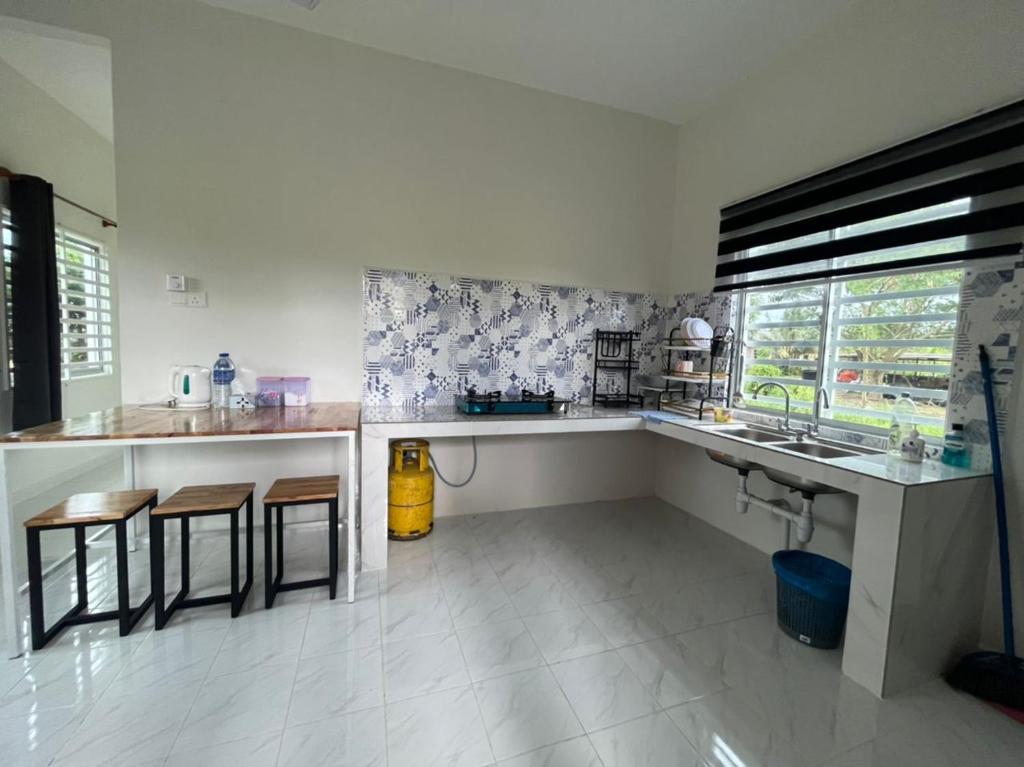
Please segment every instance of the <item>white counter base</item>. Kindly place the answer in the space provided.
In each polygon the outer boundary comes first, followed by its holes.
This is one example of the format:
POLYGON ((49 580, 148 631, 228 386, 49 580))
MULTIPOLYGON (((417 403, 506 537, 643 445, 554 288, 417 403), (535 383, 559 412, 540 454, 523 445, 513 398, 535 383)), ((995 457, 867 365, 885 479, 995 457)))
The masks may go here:
POLYGON ((843 661, 843 672, 881 698, 940 675, 960 653, 973 649, 979 632, 989 550, 992 532, 989 476, 930 464, 914 473, 889 465, 882 458, 843 459, 843 463, 816 460, 762 445, 732 440, 697 422, 653 422, 631 413, 579 407, 567 416, 525 417, 458 416, 449 411, 402 416, 395 413, 364 413, 361 439, 362 567, 373 570, 387 567, 387 481, 389 440, 400 438, 431 438, 646 430, 662 437, 716 449, 834 486, 858 497, 852 564, 853 575, 843 661))

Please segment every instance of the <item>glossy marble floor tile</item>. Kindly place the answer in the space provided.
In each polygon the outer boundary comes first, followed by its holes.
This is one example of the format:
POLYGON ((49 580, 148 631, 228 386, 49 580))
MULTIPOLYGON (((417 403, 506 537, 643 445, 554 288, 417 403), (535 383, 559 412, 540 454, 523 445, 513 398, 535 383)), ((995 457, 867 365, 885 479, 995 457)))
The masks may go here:
POLYGON ((601 762, 589 739, 585 736, 566 741, 500 762, 500 767, 603 767, 601 762))
POLYGON ((494 760, 474 691, 468 686, 387 705, 387 742, 389 767, 418 767, 431 764, 471 767, 489 764, 494 760))
MULTIPOLYGON (((425 765, 532 767, 1019 767, 1024 749, 1024 727, 937 681, 881 702, 841 674, 839 651, 815 651, 780 632, 774 617, 774 582, 767 556, 653 498, 440 519, 427 539, 390 545, 391 569, 359 576, 356 603, 328 599, 324 589, 281 593, 271 611, 263 609, 262 552, 257 545, 256 582, 241 615, 232 620, 225 604, 181 611, 162 632, 154 632, 152 611, 123 639, 114 623, 83 626, 64 633, 43 650, 0 664, 0 762, 5 766, 130 764, 134 767, 267 766, 421 767, 425 765)), ((227 575, 227 541, 204 535, 193 546, 192 586, 201 593, 223 591, 227 575)), ((285 538, 289 575, 322 573, 325 555, 322 527, 291 530, 285 538)), ((102 602, 116 598, 110 548, 89 552, 89 594, 102 602)), ((47 586, 48 607, 56 615, 76 598, 72 574, 62 571, 47 586)), ((133 592, 146 590, 148 550, 131 553, 133 592)), ((168 568, 169 591, 180 575, 168 568)))
MULTIPOLYGON (((348 767, 385 767, 387 762, 386 729, 384 709, 380 707, 286 729, 281 740, 279 756, 276 763, 285 767, 306 767, 310 765, 344 765, 348 767)), ((248 767, 249 762, 241 762, 248 767)))
POLYGON ((384 666, 385 688, 388 700, 395 701, 456 687, 465 687, 470 680, 459 639, 454 632, 388 643, 384 648, 384 666))
POLYGON ((384 692, 382 668, 382 652, 378 647, 304 659, 298 663, 292 690, 287 722, 289 726, 382 705, 384 701, 384 692))
POLYGON ((599 629, 587 616, 580 607, 565 610, 524 617, 524 622, 548 663, 553 663, 600 652, 612 647, 599 629))
POLYGON ((592 733, 590 737, 605 765, 611 764, 617 767, 662 767, 667 764, 676 767, 703 767, 702 762, 695 749, 680 731, 664 713, 657 713, 592 733))
POLYGON ((599 729, 655 712, 659 707, 653 698, 614 650, 603 653, 570 660, 555 664, 551 668, 577 716, 587 731, 599 729))
POLYGON ((583 734, 583 729, 552 673, 547 667, 477 682, 474 687, 495 755, 499 759, 510 757, 583 734))
POLYGON ((545 664, 543 657, 522 620, 518 618, 460 630, 458 633, 470 675, 476 681, 534 668, 545 664))

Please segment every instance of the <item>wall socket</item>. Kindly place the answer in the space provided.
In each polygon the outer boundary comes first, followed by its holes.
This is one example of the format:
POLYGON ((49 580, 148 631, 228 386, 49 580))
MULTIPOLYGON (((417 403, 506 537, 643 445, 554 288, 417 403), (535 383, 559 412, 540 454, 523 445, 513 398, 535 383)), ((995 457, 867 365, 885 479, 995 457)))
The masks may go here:
POLYGON ((169 305, 184 308, 207 308, 207 293, 204 291, 191 291, 189 292, 168 292, 169 305))

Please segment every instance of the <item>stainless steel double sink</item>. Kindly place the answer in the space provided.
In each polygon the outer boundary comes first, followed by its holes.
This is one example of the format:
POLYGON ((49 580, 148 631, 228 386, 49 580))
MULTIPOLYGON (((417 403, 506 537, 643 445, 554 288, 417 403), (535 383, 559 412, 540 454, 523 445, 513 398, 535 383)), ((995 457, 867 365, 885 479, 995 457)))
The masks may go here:
MULTIPOLYGON (((752 443, 765 444, 793 453, 826 460, 865 454, 865 451, 836 447, 817 438, 810 438, 811 441, 796 441, 791 435, 746 425, 725 425, 708 428, 709 432, 725 435, 752 443)), ((797 491, 813 494, 843 492, 836 488, 786 472, 742 459, 719 450, 709 449, 705 452, 714 461, 738 470, 761 470, 772 481, 788 486, 797 491)))

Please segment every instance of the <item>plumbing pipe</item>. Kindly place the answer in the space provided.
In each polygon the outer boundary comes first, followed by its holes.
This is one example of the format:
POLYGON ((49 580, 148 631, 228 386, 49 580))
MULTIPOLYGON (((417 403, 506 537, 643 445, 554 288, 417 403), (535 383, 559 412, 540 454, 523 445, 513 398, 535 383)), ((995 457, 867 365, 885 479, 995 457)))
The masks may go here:
POLYGON ((805 544, 810 541, 814 530, 812 507, 813 503, 813 496, 804 495, 802 499, 801 508, 799 512, 794 511, 787 499, 777 499, 771 500, 761 498, 748 492, 747 487, 747 476, 741 472, 736 498, 737 511, 742 514, 747 512, 751 504, 783 518, 784 522, 784 543, 788 548, 790 536, 790 524, 796 524, 797 530, 797 539, 800 543, 805 544))

